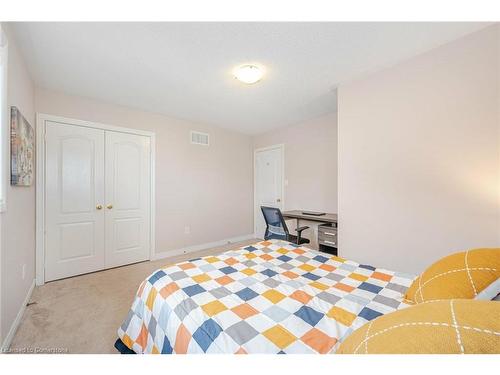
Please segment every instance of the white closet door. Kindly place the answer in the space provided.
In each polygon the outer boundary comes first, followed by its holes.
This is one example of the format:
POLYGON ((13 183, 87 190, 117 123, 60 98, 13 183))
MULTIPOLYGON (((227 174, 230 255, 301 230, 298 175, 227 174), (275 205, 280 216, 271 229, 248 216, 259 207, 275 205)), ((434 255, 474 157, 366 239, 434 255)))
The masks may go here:
POLYGON ((46 229, 45 274, 45 280, 48 281, 99 270, 104 267, 105 254, 104 247, 104 208, 99 209, 99 205, 104 205, 104 131, 54 122, 46 122, 46 229))
POLYGON ((106 249, 105 266, 108 268, 141 261, 149 259, 150 243, 150 137, 106 131, 106 142, 105 183, 106 213, 105 217, 106 249))

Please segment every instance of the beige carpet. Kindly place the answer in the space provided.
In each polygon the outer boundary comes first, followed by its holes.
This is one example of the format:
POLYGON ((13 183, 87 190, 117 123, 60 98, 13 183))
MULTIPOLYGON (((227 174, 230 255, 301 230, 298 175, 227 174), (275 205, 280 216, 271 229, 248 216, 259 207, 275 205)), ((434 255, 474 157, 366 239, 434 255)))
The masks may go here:
POLYGON ((51 352, 76 353, 117 353, 113 346, 117 336, 116 332, 126 315, 139 285, 151 272, 165 265, 203 256, 215 254, 259 241, 254 239, 187 254, 152 262, 146 262, 52 282, 36 287, 18 330, 11 344, 11 352, 51 352))

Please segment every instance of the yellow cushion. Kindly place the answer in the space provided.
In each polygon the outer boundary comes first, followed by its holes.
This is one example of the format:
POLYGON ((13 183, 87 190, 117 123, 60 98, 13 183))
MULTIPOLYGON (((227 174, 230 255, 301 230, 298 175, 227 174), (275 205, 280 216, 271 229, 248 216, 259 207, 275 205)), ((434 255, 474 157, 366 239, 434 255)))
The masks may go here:
POLYGON ((380 317, 366 324, 354 332, 338 347, 337 354, 443 354, 500 353, 500 303, 492 301, 483 301, 462 299, 458 300, 451 299, 418 304, 380 317))
POLYGON ((500 277, 500 249, 476 249, 457 253, 445 257, 437 261, 428 268, 415 280, 407 291, 405 297, 409 303, 418 303, 435 300, 443 299, 462 298, 471 299, 493 282, 500 277))

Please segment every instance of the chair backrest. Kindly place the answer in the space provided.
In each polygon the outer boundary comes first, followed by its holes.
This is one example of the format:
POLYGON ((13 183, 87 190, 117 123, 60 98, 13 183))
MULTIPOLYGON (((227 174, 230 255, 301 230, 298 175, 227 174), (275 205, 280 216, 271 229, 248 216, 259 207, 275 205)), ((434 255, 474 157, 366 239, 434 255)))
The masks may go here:
POLYGON ((266 231, 263 239, 280 239, 287 240, 289 232, 284 219, 281 212, 278 208, 272 207, 260 206, 266 223, 266 231))

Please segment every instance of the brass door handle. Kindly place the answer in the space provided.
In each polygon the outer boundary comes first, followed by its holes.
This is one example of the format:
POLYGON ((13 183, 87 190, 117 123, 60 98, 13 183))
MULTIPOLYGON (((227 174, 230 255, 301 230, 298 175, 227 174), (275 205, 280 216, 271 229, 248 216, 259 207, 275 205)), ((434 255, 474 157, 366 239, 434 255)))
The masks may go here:
POLYGON ((113 205, 109 204, 105 207, 108 209, 112 209, 113 207, 113 205))
POLYGON ((96 207, 97 210, 100 210, 104 207, 100 204, 97 204, 96 207))

